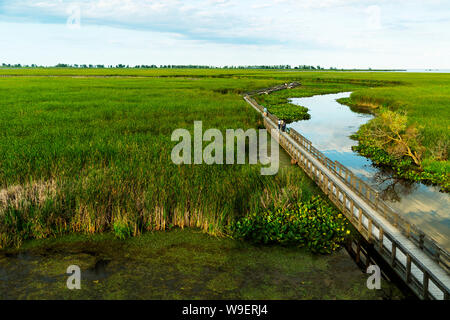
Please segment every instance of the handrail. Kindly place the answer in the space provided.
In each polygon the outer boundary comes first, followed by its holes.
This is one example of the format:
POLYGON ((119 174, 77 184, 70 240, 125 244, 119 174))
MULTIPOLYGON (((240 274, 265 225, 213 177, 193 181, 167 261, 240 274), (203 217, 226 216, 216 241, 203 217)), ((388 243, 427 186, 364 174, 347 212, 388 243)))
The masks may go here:
POLYGON ((277 85, 277 86, 260 89, 248 92, 244 95, 249 95, 260 94, 265 93, 263 94, 268 94, 272 92, 278 91, 286 89, 294 88, 295 87, 300 86, 300 83, 296 82, 292 82, 290 83, 286 83, 281 85, 277 85))
MULTIPOLYGON (((373 208, 425 253, 444 268, 448 275, 450 272, 450 254, 433 239, 421 230, 415 225, 411 223, 395 212, 379 197, 379 192, 374 189, 360 178, 356 176, 353 172, 337 161, 333 161, 327 157, 312 145, 310 141, 299 133, 294 128, 289 128, 289 136, 307 150, 314 158, 318 160, 337 176, 350 188, 366 201, 373 208)), ((248 94, 244 95, 254 107, 263 112, 264 107, 260 105, 248 94)), ((273 123, 278 123, 278 118, 267 111, 267 116, 273 123)))
MULTIPOLYGON (((342 179, 296 141, 288 134, 273 129, 277 128, 277 124, 265 115, 264 125, 279 143, 302 168, 306 173, 324 192, 329 198, 344 214, 367 241, 373 244, 374 248, 407 285, 420 297, 424 299, 437 299, 450 300, 450 277, 439 265, 418 248, 385 219, 379 215, 377 211, 368 204, 366 200, 346 185, 342 179)), ((356 260, 360 259, 361 250, 356 250, 356 260)), ((305 139, 306 147, 312 148, 311 144, 305 139)), ((326 163, 332 163, 326 157, 326 163)), ((251 103, 246 95, 245 100, 251 103)), ((260 109, 254 106, 256 110, 260 109)))

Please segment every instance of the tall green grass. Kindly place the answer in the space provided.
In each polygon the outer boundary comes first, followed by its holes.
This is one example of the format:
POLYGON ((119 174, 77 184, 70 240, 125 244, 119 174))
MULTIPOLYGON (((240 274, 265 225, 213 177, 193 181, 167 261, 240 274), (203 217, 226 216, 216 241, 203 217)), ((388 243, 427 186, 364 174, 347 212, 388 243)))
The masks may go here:
MULTIPOLYGON (((5 77, 0 77, 0 246, 18 245, 26 239, 47 237, 70 232, 92 232, 115 231, 120 235, 135 235, 148 230, 159 230, 177 226, 195 226, 213 234, 221 234, 232 221, 249 213, 263 210, 275 202, 281 204, 308 198, 318 191, 298 168, 289 168, 275 177, 260 176, 259 166, 241 165, 173 165, 170 160, 170 152, 175 143, 169 140, 175 128, 193 129, 194 120, 203 120, 203 129, 253 128, 262 126, 260 116, 243 101, 240 93, 293 80, 301 81, 302 88, 276 93, 278 99, 344 91, 356 90, 352 97, 356 101, 370 101, 408 110, 411 120, 423 125, 424 142, 430 148, 439 140, 448 141, 448 121, 450 75, 422 75, 393 73, 293 72, 246 70, 145 70, 123 69, 86 70, 68 69, 0 70, 5 77)), ((435 160, 429 151, 428 165, 439 170, 448 170, 448 160, 435 160)))
POLYGON ((191 226, 198 227, 212 234, 221 234, 226 226, 236 217, 258 209, 262 204, 262 197, 276 198, 278 194, 286 194, 283 188, 294 188, 298 197, 304 196, 313 185, 297 170, 272 177, 262 177, 258 166, 242 165, 174 165, 169 157, 176 142, 169 140, 174 129, 180 128, 193 129, 194 120, 202 120, 204 129, 251 128, 262 124, 260 117, 234 92, 243 88, 255 88, 269 85, 272 80, 243 80, 238 86, 233 79, 205 79, 193 81, 186 79, 128 79, 16 78, 1 79, 0 140, 0 246, 19 245, 24 239, 41 238, 71 232, 98 232, 114 230, 121 235, 136 235, 148 230, 160 230, 176 226, 180 227, 191 226))

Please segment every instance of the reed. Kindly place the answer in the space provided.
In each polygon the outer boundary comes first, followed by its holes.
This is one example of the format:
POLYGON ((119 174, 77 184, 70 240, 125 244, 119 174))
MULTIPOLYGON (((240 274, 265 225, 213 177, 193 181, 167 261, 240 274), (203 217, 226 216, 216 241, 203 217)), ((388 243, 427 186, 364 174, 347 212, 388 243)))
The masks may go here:
POLYGON ((0 70, 0 97, 0 247, 17 246, 27 239, 50 237, 72 232, 82 233, 115 232, 121 237, 137 235, 150 230, 163 230, 175 227, 198 227, 211 234, 221 235, 232 222, 251 213, 263 211, 272 203, 288 204, 304 200, 320 192, 298 168, 288 168, 275 176, 260 176, 259 166, 241 165, 173 165, 170 160, 170 152, 175 143, 170 140, 171 133, 178 128, 193 129, 193 121, 202 120, 204 129, 217 128, 223 132, 227 129, 263 127, 259 115, 245 103, 239 93, 295 80, 302 83, 302 87, 273 93, 273 99, 284 102, 287 98, 354 90, 352 101, 386 105, 390 108, 407 108, 409 121, 418 122, 427 150, 423 168, 448 172, 448 160, 442 158, 443 150, 436 150, 436 140, 443 141, 439 148, 448 150, 450 75, 420 75, 384 73, 310 72, 294 72, 247 70, 148 70, 126 69, 86 70, 53 69, 0 70))

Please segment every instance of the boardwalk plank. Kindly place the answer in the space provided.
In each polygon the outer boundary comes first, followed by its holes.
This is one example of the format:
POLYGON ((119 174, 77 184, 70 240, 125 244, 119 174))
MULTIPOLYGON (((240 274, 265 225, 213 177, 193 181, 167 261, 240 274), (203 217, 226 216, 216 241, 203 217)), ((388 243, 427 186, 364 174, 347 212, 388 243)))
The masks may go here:
MULTIPOLYGON (((375 250, 379 251, 384 258, 391 264, 390 258, 394 258, 397 265, 394 269, 418 295, 425 299, 429 295, 436 299, 443 299, 449 295, 450 289, 450 278, 446 271, 385 218, 383 213, 379 213, 356 192, 349 187, 341 176, 336 175, 325 165, 315 157, 299 143, 286 133, 276 130, 273 136, 283 146, 292 154, 292 147, 300 152, 300 158, 306 165, 306 171, 313 170, 312 177, 324 177, 329 190, 328 195, 336 200, 345 215, 344 206, 353 211, 353 215, 357 218, 361 210, 363 214, 362 219, 349 219, 356 227, 360 226, 365 237, 372 235, 371 239, 379 240, 379 228, 383 229, 383 236, 381 242, 386 250, 388 255, 381 250, 379 245, 375 245, 375 250), (412 283, 422 283, 421 293, 412 283), (409 262, 407 257, 411 257, 410 274, 406 271, 409 267, 409 262), (393 254, 393 242, 397 243, 393 254), (407 281, 407 278, 413 279, 416 281, 407 281), (438 286, 443 287, 442 291, 438 286)), ((268 125, 268 130, 272 135, 272 129, 277 129, 277 124, 269 117, 263 117, 268 125)), ((256 106, 246 95, 244 99, 256 110, 261 113, 261 108, 256 106)), ((339 166, 339 172, 345 171, 345 177, 349 174, 347 170, 339 166)), ((313 179, 319 184, 322 179, 313 179)), ((363 187, 360 182, 359 187, 361 192, 363 187)), ((309 149, 314 150, 312 146, 308 143, 309 149)), ((365 194, 370 191, 365 187, 365 194)))

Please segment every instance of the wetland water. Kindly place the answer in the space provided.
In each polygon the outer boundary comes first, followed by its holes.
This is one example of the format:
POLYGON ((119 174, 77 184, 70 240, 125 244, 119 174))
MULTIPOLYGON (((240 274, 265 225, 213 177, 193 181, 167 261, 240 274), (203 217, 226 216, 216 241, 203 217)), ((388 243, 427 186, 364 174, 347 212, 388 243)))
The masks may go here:
POLYGON ((403 216, 412 223, 416 225, 446 249, 450 251, 450 195, 438 191, 439 187, 427 186, 423 184, 393 179, 392 174, 385 170, 375 167, 370 160, 353 151, 351 147, 358 143, 349 137, 356 132, 361 125, 372 119, 373 115, 354 112, 348 107, 337 102, 336 99, 349 97, 351 92, 334 94, 320 95, 306 98, 292 98, 291 103, 309 108, 310 120, 294 122, 289 125, 312 142, 314 146, 332 160, 336 160, 351 170, 354 174, 368 182, 371 186, 380 191, 383 199, 392 209, 403 216))
POLYGON ((393 284, 382 278, 381 290, 369 290, 366 285, 367 275, 360 270, 343 249, 331 255, 314 255, 303 249, 278 246, 256 246, 248 243, 226 238, 217 238, 206 235, 197 230, 176 229, 171 231, 149 232, 137 237, 121 240, 116 239, 112 234, 82 235, 70 235, 56 239, 39 240, 20 250, 0 250, 0 300, 7 299, 251 299, 255 300, 262 299, 405 299, 404 294, 393 284), (78 265, 81 269, 81 290, 70 290, 66 288, 67 275, 66 270, 69 265, 78 265))

